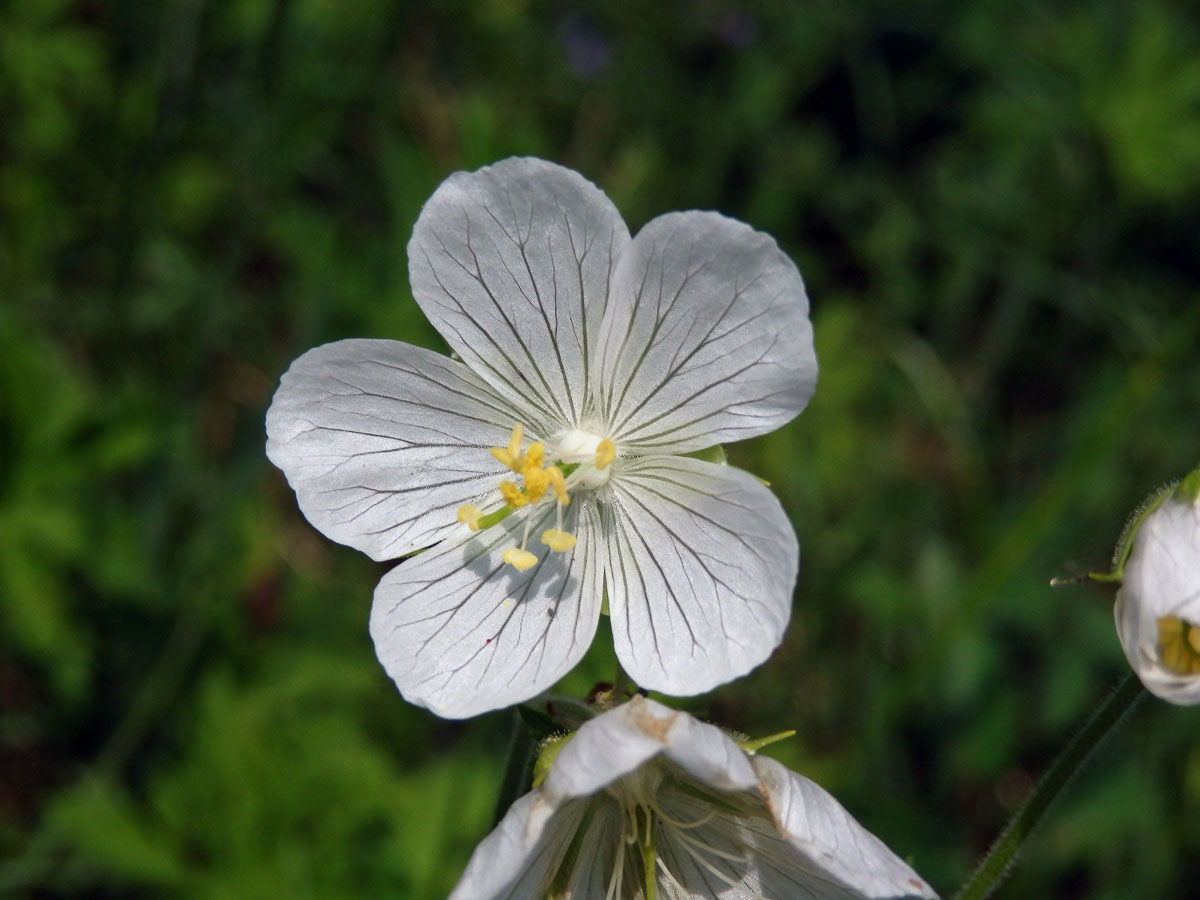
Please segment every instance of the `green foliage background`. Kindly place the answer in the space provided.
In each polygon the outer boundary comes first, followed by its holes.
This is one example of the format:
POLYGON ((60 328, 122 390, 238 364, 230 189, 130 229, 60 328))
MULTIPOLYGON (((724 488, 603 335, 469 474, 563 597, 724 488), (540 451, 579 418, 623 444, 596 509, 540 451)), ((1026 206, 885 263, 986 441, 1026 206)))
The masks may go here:
MULTIPOLYGON (((315 534, 263 453, 263 415, 280 374, 303 349, 344 336, 389 337, 441 348, 408 292, 405 246, 420 205, 447 173, 521 153, 579 168, 612 196, 633 228, 674 208, 715 208, 773 234, 804 271, 812 298, 822 379, 810 409, 778 434, 730 448, 731 460, 772 481, 801 534, 803 565, 789 638, 765 667, 686 707, 745 734, 799 730, 771 753, 824 785, 948 896, 1065 739, 1126 669, 1112 626, 1110 590, 1048 587, 1049 577, 1104 567, 1125 518, 1145 494, 1200 462, 1200 23, 1191 4, 978 2, 844 3, 287 0, 8 0, 0 17, 0 895, 17 897, 442 898, 493 816, 508 715, 445 723, 404 703, 378 667, 365 629, 372 588, 384 568, 315 534)), ((1186 898, 1200 880, 1200 711, 1148 702, 1061 803, 1002 897, 1186 898)), ((615 670, 604 632, 564 689, 582 692, 615 670)))

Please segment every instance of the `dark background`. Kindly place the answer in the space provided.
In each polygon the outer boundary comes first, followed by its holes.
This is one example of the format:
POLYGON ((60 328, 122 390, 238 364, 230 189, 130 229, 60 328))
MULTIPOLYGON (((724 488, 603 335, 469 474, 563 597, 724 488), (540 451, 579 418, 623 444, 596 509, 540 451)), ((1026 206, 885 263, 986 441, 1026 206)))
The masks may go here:
MULTIPOLYGON (((505 713, 449 724, 403 702, 376 662, 365 630, 372 588, 384 568, 315 534, 263 453, 263 416, 281 371, 307 347, 346 336, 387 337, 443 347, 410 298, 404 249, 420 205, 448 173, 519 153, 576 167, 610 194, 633 229, 671 209, 715 208, 773 234, 804 272, 812 299, 821 377, 810 409, 779 433, 729 449, 732 462, 768 478, 797 524, 804 561, 787 643, 753 675, 685 705, 701 716, 751 735, 799 730, 769 752, 821 783, 948 896, 1061 745, 1126 670, 1111 620, 1112 589, 1048 586, 1049 577, 1105 568, 1125 518, 1146 494, 1200 462, 1200 19, 1191 3, 1049 3, 463 2, 389 4, 378 0, 176 0, 164 3, 10 0, 0 13, 0 895, 19 897, 442 898, 488 826, 498 791, 505 713)), ((1056 809, 1002 897, 1187 898, 1200 878, 1200 710, 1145 703, 1056 809)), ((565 689, 581 692, 615 670, 606 626, 565 689)))

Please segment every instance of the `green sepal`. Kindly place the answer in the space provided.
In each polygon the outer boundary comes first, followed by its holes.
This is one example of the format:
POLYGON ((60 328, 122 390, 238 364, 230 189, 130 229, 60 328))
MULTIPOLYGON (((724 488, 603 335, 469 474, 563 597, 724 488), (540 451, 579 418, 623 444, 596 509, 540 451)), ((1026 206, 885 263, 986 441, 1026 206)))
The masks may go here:
POLYGON ((1123 577, 1123 571, 1132 549, 1133 540, 1142 524, 1151 513, 1183 485, 1179 482, 1170 482, 1153 493, 1139 506, 1129 518, 1118 541, 1113 557, 1110 577, 1104 578, 1093 577, 1097 581, 1120 581, 1123 577))
POLYGON ((692 458, 720 465, 727 465, 727 458, 722 445, 717 444, 703 449, 682 454, 681 455, 688 458, 692 458))
MULTIPOLYGON (((696 459, 723 466, 728 465, 727 457, 722 445, 717 444, 700 450, 679 454, 683 457, 696 459)), ((749 473, 765 486, 770 487, 771 483, 767 480, 749 473)))
POLYGON ((560 735, 564 732, 577 730, 582 724, 595 716, 600 710, 579 699, 564 696, 550 695, 519 706, 518 710, 522 719, 539 741, 560 735))
POLYGON ((538 745, 533 735, 523 722, 518 710, 518 715, 509 714, 510 732, 505 765, 493 817, 493 827, 498 824, 515 801, 531 789, 533 773, 538 745))
POLYGON ((536 788, 543 783, 559 753, 575 734, 571 733, 548 739, 542 744, 533 766, 532 787, 536 788))
POLYGON ((1200 498, 1200 467, 1198 467, 1184 477, 1177 487, 1174 496, 1180 500, 1189 503, 1196 503, 1200 498))

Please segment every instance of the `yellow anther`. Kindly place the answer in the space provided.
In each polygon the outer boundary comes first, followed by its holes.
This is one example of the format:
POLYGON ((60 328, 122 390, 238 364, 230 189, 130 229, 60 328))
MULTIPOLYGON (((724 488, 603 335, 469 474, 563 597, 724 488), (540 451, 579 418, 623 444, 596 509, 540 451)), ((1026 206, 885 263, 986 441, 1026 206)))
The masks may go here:
POLYGON ((523 442, 523 429, 522 424, 518 423, 514 425, 507 448, 509 455, 515 459, 521 455, 521 446, 523 442))
POLYGON ((530 445, 524 454, 521 464, 521 471, 525 472, 531 469, 541 469, 543 464, 544 452, 544 446, 542 442, 537 442, 530 445))
POLYGON ((535 565, 538 560, 534 554, 519 548, 513 547, 504 551, 502 558, 504 562, 509 564, 520 571, 526 571, 535 565))
POLYGON ((560 504, 566 506, 569 502, 569 497, 562 472, 557 466, 550 466, 545 470, 549 478, 549 482, 555 493, 560 504))
POLYGON ((1173 616, 1168 616, 1157 619, 1158 635, 1162 661, 1166 667, 1179 674, 1200 674, 1200 627, 1173 616))
POLYGON ((513 429, 507 447, 493 447, 489 450, 497 460, 514 472, 520 472, 523 464, 523 455, 521 449, 521 445, 523 441, 523 428, 518 422, 513 429))
POLYGON ((542 533, 541 538, 542 543, 550 547, 551 550, 557 552, 564 552, 571 549, 576 543, 576 537, 568 532, 555 529, 547 529, 542 533))
POLYGON ((550 482, 550 476, 547 470, 526 466, 522 473, 525 481, 523 493, 528 502, 535 503, 539 501, 544 497, 550 482))
POLYGON ((614 443, 610 439, 604 438, 597 446, 595 453, 595 461, 596 469, 601 471, 608 467, 613 461, 616 455, 616 448, 614 443))
POLYGON ((471 531, 476 531, 480 530, 479 520, 482 515, 482 511, 477 507, 469 504, 465 504, 458 509, 457 514, 457 521, 467 525, 471 531))
POLYGON ((528 500, 518 487, 512 481, 504 481, 499 484, 499 489, 506 503, 513 509, 518 509, 527 504, 528 500))

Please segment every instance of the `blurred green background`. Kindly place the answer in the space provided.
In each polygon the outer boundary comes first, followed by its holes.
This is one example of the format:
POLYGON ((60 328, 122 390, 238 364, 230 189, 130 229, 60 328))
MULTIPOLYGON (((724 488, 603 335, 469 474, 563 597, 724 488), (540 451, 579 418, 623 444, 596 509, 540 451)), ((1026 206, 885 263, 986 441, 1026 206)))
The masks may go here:
MULTIPOLYGON (((523 153, 574 166, 609 192, 633 228, 670 209, 715 208, 773 234, 806 274, 822 376, 810 409, 780 433, 729 449, 732 461, 769 479, 797 524, 804 562, 787 643, 754 674, 686 707, 751 736, 797 728, 772 754, 821 783, 948 896, 1050 759, 1126 669, 1112 626, 1110 589, 1048 586, 1048 578, 1104 567, 1127 514, 1154 488, 1200 462, 1200 26, 1194 4, 996 2, 822 3, 295 0, 8 0, 0 14, 0 894, 5 897, 442 898, 490 823, 503 763, 504 712, 453 724, 406 705, 378 667, 365 629, 372 589, 384 568, 314 533, 263 452, 263 415, 282 370, 307 347, 346 336, 386 337, 443 347, 410 298, 404 249, 421 204, 449 172, 523 153)), ((1183 898, 1200 883, 1200 711, 1148 702, 1070 791, 1001 897, 1183 898)), ((582 692, 615 669, 605 632, 564 689, 582 692)))

